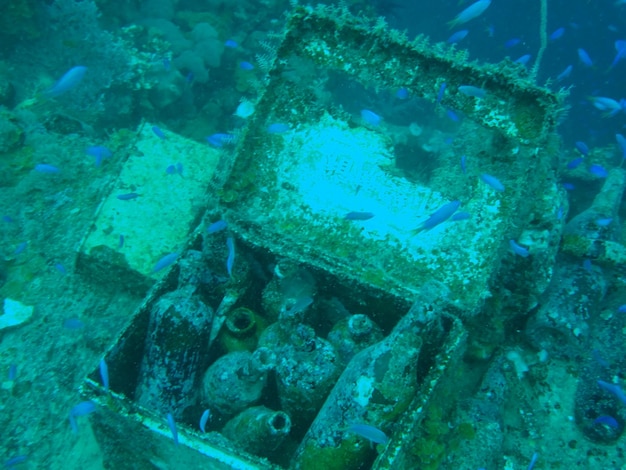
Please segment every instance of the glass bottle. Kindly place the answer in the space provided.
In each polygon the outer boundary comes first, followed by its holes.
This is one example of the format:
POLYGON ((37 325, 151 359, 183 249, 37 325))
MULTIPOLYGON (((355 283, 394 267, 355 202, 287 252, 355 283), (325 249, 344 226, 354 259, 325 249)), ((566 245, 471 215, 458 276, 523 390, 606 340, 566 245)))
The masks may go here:
POLYGON ((626 185, 626 171, 620 168, 613 168, 609 173, 600 191, 594 199, 590 207, 572 218, 564 228, 562 248, 564 253, 568 253, 583 259, 597 260, 614 266, 623 264, 626 260, 626 248, 620 238, 619 210, 626 185))
POLYGON ((291 427, 291 421, 289 415, 282 411, 275 411, 262 406, 254 406, 245 410, 230 420, 222 430, 222 434, 240 448, 253 454, 269 457, 280 447, 290 433, 291 427))
POLYGON ((276 366, 276 356, 270 349, 262 347, 251 353, 247 351, 235 351, 222 356, 209 367, 204 376, 202 384, 202 400, 204 405, 211 410, 215 410, 226 416, 233 416, 259 401, 266 385, 268 372, 276 366))
POLYGON ((260 338, 260 344, 269 348, 274 351, 279 359, 276 366, 276 386, 281 408, 292 416, 297 416, 298 422, 310 422, 317 413, 338 378, 340 371, 335 349, 327 340, 316 336, 315 331, 310 326, 279 321, 268 327, 260 338))
POLYGON ((347 470, 361 468, 368 459, 377 455, 368 439, 350 430, 371 427, 388 434, 391 430, 391 426, 409 406, 418 389, 417 362, 422 344, 420 333, 424 320, 433 314, 432 309, 423 308, 416 303, 385 339, 359 352, 349 363, 331 392, 301 443, 294 457, 293 468, 298 469, 324 468, 328 470, 347 470))
POLYGON ((355 314, 341 320, 336 323, 328 335, 328 341, 335 347, 339 361, 344 365, 348 363, 356 353, 369 346, 380 341, 383 337, 382 331, 367 315, 359 314, 355 314))
POLYGON ((199 372, 207 366, 204 362, 208 356, 208 343, 213 315, 212 309, 203 302, 198 295, 194 294, 195 286, 191 285, 165 294, 157 300, 151 310, 148 330, 138 383, 135 394, 137 402, 143 406, 164 415, 171 412, 175 419, 180 419, 185 408, 193 405, 197 396, 195 392, 199 382, 199 372))

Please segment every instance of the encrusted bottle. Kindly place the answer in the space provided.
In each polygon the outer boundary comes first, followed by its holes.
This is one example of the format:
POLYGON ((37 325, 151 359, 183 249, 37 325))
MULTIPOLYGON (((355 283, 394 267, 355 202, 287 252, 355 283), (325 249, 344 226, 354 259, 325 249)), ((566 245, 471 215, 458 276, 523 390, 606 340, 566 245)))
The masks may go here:
POLYGON ((207 366, 204 362, 208 356, 208 339, 210 334, 213 311, 194 292, 196 286, 190 285, 185 288, 166 293, 157 300, 151 310, 148 331, 136 394, 136 400, 140 404, 163 415, 171 413, 176 419, 180 419, 185 408, 194 404, 199 380, 199 372, 207 366))
POLYGON ((383 337, 382 331, 368 316, 361 314, 355 314, 341 320, 336 323, 328 335, 328 341, 335 347, 339 361, 344 365, 348 363, 356 353, 369 346, 380 341, 383 337))
POLYGON ((334 348, 325 339, 317 337, 314 330, 307 325, 278 322, 267 328, 260 339, 259 344, 267 347, 274 351, 277 357, 276 372, 277 391, 282 409, 302 422, 310 422, 321 407, 327 395, 333 386, 340 373, 339 365, 334 348))
POLYGON ((279 448, 291 431, 291 421, 289 415, 282 411, 275 411, 262 406, 255 406, 245 410, 230 420, 222 430, 222 434, 240 448, 253 454, 269 457, 279 448))
POLYGON ((318 468, 344 470, 361 468, 368 459, 376 455, 373 446, 362 436, 349 430, 366 428, 389 433, 392 425, 408 407, 417 392, 418 386, 417 364, 422 342, 420 335, 424 319, 433 311, 416 303, 400 321, 388 337, 356 354, 345 369, 301 443, 294 458, 293 467, 297 469, 314 469, 318 468))
POLYGON ((261 347, 251 353, 247 351, 239 351, 228 353, 220 358, 208 368, 204 376, 202 384, 202 401, 209 409, 217 411, 226 416, 232 416, 257 403, 260 399, 266 384, 268 371, 275 367, 276 356, 270 349, 261 347))
POLYGON ((571 358, 588 355, 590 335, 589 323, 599 312, 608 287, 607 282, 600 268, 591 264, 583 266, 581 260, 569 257, 563 257, 559 261, 549 287, 543 295, 539 306, 528 319, 525 330, 526 338, 539 350, 546 350, 552 357, 571 358))
POLYGON ((562 248, 564 253, 568 253, 578 257, 582 260, 586 258, 612 265, 620 265, 626 262, 626 248, 620 241, 620 225, 618 213, 620 208, 624 191, 626 187, 626 171, 620 168, 613 168, 609 173, 600 191, 594 199, 590 207, 572 218, 564 228, 562 248))

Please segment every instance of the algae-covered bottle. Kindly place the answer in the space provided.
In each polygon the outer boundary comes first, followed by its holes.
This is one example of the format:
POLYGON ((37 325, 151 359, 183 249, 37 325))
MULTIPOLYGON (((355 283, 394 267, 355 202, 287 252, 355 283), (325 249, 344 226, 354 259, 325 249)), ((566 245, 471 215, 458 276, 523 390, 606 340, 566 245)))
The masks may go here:
POLYGON ((368 440, 368 436, 357 431, 366 429, 375 430, 377 435, 381 436, 389 433, 393 424, 408 408, 418 389, 417 363, 422 343, 420 336, 424 309, 416 304, 400 321, 389 336, 355 355, 345 369, 301 443, 294 457, 293 468, 306 470, 320 468, 343 470, 358 469, 376 456, 376 451, 368 440))
POLYGON ((594 199, 590 207, 573 217, 564 228, 562 248, 563 252, 582 258, 600 261, 610 265, 620 265, 626 262, 626 248, 621 241, 621 230, 619 218, 619 213, 626 184, 626 171, 620 168, 613 168, 609 173, 601 189, 594 199))
POLYGON ((589 341, 593 338, 590 323, 598 316, 608 289, 608 283, 602 271, 592 266, 583 266, 579 261, 563 257, 558 263, 549 286, 543 295, 541 304, 528 319, 525 330, 526 338, 539 350, 546 350, 552 357, 563 358, 584 357, 590 349, 589 341))
POLYGON ((361 314, 356 314, 340 320, 336 323, 328 335, 328 340, 336 349, 338 358, 342 364, 347 364, 354 355, 363 349, 371 345, 380 341, 383 337, 382 330, 368 316, 361 314))
POLYGON ((224 355, 209 367, 204 376, 202 384, 202 401, 209 409, 218 411, 225 416, 231 416, 258 402, 266 385, 268 372, 276 366, 276 356, 270 349, 261 347, 251 353, 247 351, 236 351, 224 355))
POLYGON ((266 457, 270 457, 283 443, 291 431, 291 419, 284 411, 275 411, 262 406, 255 406, 245 410, 230 420, 225 426, 221 433, 240 448, 248 452, 266 457))
POLYGON ((177 259, 177 265, 173 270, 178 280, 174 283, 174 274, 166 277, 167 282, 160 287, 158 292, 168 291, 157 297, 149 305, 149 317, 142 361, 135 393, 136 400, 139 404, 164 416, 170 412, 175 419, 181 419, 186 408, 195 406, 201 373, 208 365, 209 339, 214 318, 213 309, 207 304, 205 296, 200 293, 202 284, 201 277, 206 268, 206 258, 197 250, 188 250, 177 259), (180 287, 171 291, 172 283, 180 287))
POLYGON ((151 310, 144 356, 142 362, 139 381, 136 391, 136 399, 139 404, 163 414, 172 413, 176 419, 180 419, 185 408, 193 405, 196 397, 195 391, 199 382, 199 371, 204 369, 208 351, 208 339, 211 329, 213 312, 194 291, 196 286, 190 285, 183 288, 167 293, 157 300, 151 310))
POLYGON ((265 330, 260 339, 259 344, 273 350, 280 359, 277 363, 275 372, 276 380, 276 388, 281 408, 300 422, 310 422, 321 407, 326 397, 332 388, 340 374, 335 350, 329 342, 322 338, 318 337, 310 326, 301 324, 292 324, 288 322, 276 322, 265 330))

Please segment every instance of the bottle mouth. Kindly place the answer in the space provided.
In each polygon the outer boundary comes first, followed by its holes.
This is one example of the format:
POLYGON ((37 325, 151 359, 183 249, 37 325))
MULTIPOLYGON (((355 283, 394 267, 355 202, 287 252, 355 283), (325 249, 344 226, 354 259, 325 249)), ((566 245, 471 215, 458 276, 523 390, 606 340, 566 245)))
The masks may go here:
POLYGON ((275 367, 276 363, 276 355, 271 349, 264 347, 260 347, 254 351, 252 355, 252 359, 256 364, 258 370, 262 371, 266 371, 271 369, 275 367))
POLYGON ((269 427, 272 434, 279 435, 285 435, 289 433, 291 426, 291 422, 289 417, 286 413, 281 411, 277 411, 271 415, 268 421, 269 427))
POLYGON ((369 334, 372 330, 373 325, 371 320, 366 315, 360 314, 355 314, 350 317, 348 321, 348 327, 350 332, 353 336, 358 338, 369 334))
POLYGON ((253 312, 246 308, 237 308, 228 315, 225 324, 225 326, 231 334, 240 336, 249 333, 255 329, 256 325, 256 321, 253 312))

